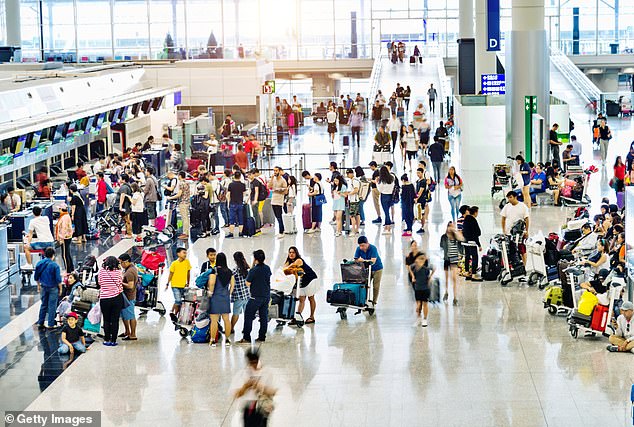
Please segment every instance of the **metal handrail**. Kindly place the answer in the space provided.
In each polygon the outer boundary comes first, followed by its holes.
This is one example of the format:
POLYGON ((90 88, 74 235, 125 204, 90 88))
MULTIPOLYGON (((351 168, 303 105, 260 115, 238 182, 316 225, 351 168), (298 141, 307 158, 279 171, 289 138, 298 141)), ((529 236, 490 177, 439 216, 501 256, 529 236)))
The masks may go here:
POLYGON ((382 69, 382 45, 379 45, 379 50, 375 59, 372 71, 370 76, 369 83, 369 87, 368 92, 366 97, 369 105, 367 105, 368 111, 370 110, 372 105, 374 105, 374 100, 379 89, 379 85, 382 69))
POLYGON ((551 47, 551 61, 581 96, 583 97, 587 104, 599 103, 602 98, 602 92, 565 54, 558 49, 551 47))

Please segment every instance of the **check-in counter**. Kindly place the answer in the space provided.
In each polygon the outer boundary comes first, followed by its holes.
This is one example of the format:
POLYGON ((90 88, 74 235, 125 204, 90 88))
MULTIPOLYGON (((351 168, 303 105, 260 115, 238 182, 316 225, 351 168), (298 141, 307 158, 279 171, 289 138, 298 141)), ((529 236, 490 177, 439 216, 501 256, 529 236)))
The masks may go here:
POLYGON ((9 251, 7 250, 8 244, 8 237, 9 225, 5 223, 0 223, 0 272, 8 271, 9 267, 9 251))
POLYGON ((30 223, 34 216, 31 209, 36 205, 42 207, 42 215, 49 218, 51 233, 54 234, 53 223, 53 203, 47 202, 43 203, 37 203, 32 205, 27 209, 13 213, 8 216, 8 220, 11 225, 11 227, 8 232, 8 242, 23 242, 23 232, 27 231, 30 223))

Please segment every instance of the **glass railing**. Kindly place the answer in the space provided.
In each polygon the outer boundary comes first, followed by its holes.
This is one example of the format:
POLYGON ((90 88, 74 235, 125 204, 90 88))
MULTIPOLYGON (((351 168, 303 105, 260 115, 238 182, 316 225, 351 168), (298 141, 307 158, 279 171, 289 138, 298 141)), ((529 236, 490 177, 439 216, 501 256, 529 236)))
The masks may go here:
POLYGON ((600 89, 560 50, 555 48, 551 48, 551 53, 550 57, 553 64, 569 82, 583 98, 586 103, 591 109, 603 111, 602 95, 600 89))

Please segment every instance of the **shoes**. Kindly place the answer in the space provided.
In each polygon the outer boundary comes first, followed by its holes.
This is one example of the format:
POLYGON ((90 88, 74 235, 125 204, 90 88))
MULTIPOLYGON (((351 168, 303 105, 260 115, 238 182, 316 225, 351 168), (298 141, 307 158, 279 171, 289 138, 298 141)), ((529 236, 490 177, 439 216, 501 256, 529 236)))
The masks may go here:
POLYGON ((236 343, 239 344, 251 344, 251 341, 245 340, 246 339, 241 339, 241 340, 236 343))
POLYGON ((415 232, 418 234, 424 234, 425 232, 426 231, 422 228, 417 231, 415 232))
POLYGON ((443 302, 447 302, 448 298, 448 294, 446 292, 443 297, 443 302))
POLYGON ((421 323, 422 328, 423 327, 427 327, 428 325, 427 319, 423 319, 421 323))
POLYGON ((276 238, 281 239, 285 237, 286 236, 282 233, 278 234, 277 234, 276 238))
POLYGON ((218 235, 220 232, 220 230, 216 229, 214 230, 212 230, 211 233, 212 236, 218 235))
POLYGON ((360 224, 360 226, 365 226, 365 221, 361 221, 360 224))
POLYGON ((257 236, 263 235, 262 234, 261 230, 259 230, 254 234, 254 237, 257 236))
POLYGON ((228 340, 226 340, 225 343, 225 347, 231 347, 231 342, 228 340))
POLYGON ((380 217, 372 221, 373 224, 381 224, 382 222, 382 218, 380 217))
POLYGON ((320 229, 319 227, 315 229, 315 232, 319 233, 320 231, 321 233, 321 227, 320 229))
POLYGON ((457 306, 458 304, 458 300, 454 298, 453 301, 453 306, 457 306))
POLYGON ((330 221, 329 224, 332 225, 336 225, 336 221, 330 221))
POLYGON ((472 280, 472 276, 465 276, 465 280, 467 281, 471 281, 472 280))
POLYGON ((608 351, 611 352, 618 352, 618 347, 615 345, 608 345, 607 348, 608 351))
POLYGON ((128 336, 124 333, 118 335, 119 338, 124 338, 128 336))
POLYGON ((110 342, 104 342, 103 345, 106 346, 111 346, 112 343, 110 342))
POLYGON ((46 328, 44 324, 39 324, 37 325, 38 329, 39 330, 44 330, 46 328))
POLYGON ((225 238, 234 238, 234 235, 231 233, 229 233, 225 235, 225 238))
POLYGON ((315 229, 311 229, 313 228, 306 230, 306 234, 313 234, 315 233, 315 229))
POLYGON ((473 276, 469 279, 472 281, 477 282, 483 282, 483 279, 477 276, 473 276))
POLYGON ((211 343, 211 347, 217 347, 217 343, 216 341, 212 341, 211 343))
POLYGON ((57 326, 46 326, 46 330, 54 330, 58 328, 57 326))
POLYGON ((265 338, 260 338, 256 339, 256 342, 264 343, 265 342, 265 338))
POLYGON ((170 313, 170 318, 172 322, 176 323, 178 322, 178 318, 176 314, 174 313, 170 313))
POLYGON ((22 268, 22 270, 34 270, 34 266, 31 264, 25 264, 22 268))
POLYGON ((337 232, 333 235, 336 237, 340 237, 341 235, 341 233, 339 232, 337 232))
POLYGON ((412 235, 412 233, 408 231, 406 231, 402 233, 402 237, 411 237, 412 235))

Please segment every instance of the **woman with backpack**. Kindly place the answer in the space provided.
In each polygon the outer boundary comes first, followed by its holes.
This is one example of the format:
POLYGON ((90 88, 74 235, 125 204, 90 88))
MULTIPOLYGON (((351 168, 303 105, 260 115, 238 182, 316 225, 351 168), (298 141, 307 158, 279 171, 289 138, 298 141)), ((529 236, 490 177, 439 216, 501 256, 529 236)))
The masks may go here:
POLYGON ((342 235, 343 221, 343 214, 345 210, 346 202, 346 194, 348 190, 345 184, 345 179, 340 175, 336 175, 333 179, 333 212, 335 213, 336 223, 336 228, 335 237, 338 237, 342 235))
POLYGON ((211 295, 209 301, 210 324, 211 334, 210 347, 217 347, 216 337, 218 330, 218 322, 220 317, 222 317, 225 329, 225 346, 231 346, 230 337, 232 328, 230 318, 231 308, 230 301, 235 285, 235 279, 231 270, 228 268, 226 255, 222 251, 216 255, 216 261, 215 272, 209 276, 208 285, 208 294, 211 295))
POLYGON ((456 170, 454 166, 451 166, 445 179, 444 185, 448 192, 448 198, 450 205, 451 209, 451 213, 453 222, 456 221, 459 213, 459 209, 462 198, 463 181, 460 176, 456 174, 456 170))
POLYGON ((390 216, 390 212, 393 202, 393 196, 395 184, 394 175, 390 173, 386 166, 382 166, 379 172, 379 176, 376 180, 376 184, 380 194, 380 202, 385 216, 384 229, 383 234, 391 234, 393 223, 390 216))
POLYGON ((453 290, 453 306, 457 305, 457 292, 458 270, 458 264, 460 256, 460 242, 464 240, 461 232, 457 230, 455 223, 450 221, 447 225, 446 232, 441 237, 440 246, 443 250, 444 265, 446 289, 443 299, 444 303, 448 300, 450 280, 450 273, 453 290))

